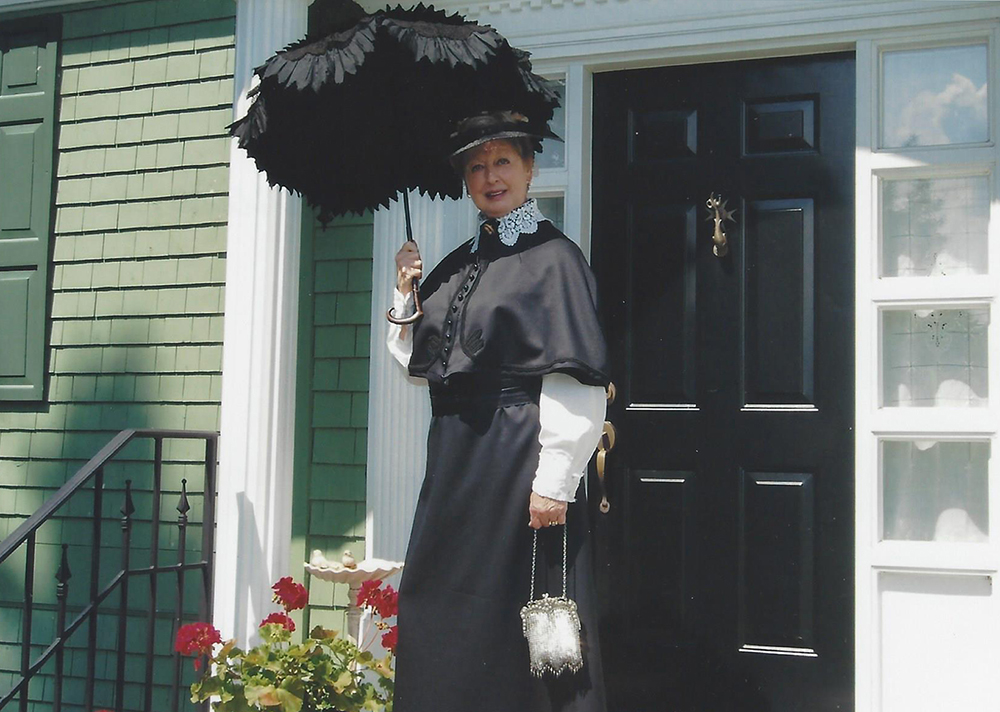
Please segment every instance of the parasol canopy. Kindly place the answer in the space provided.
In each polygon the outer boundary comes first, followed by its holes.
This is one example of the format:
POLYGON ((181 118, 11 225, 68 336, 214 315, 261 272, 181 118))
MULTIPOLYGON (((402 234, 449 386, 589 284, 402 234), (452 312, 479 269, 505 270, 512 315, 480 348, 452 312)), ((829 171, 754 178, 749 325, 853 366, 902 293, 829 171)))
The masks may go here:
POLYGON ((368 13, 351 0, 317 0, 310 9, 311 34, 281 51, 255 70, 259 81, 248 113, 229 128, 270 183, 298 193, 319 210, 321 222, 349 212, 359 213, 387 205, 401 192, 415 189, 433 197, 462 197, 462 183, 447 161, 451 134, 460 119, 483 112, 511 110, 528 116, 535 135, 552 135, 547 125, 560 101, 550 82, 532 73, 528 54, 513 47, 491 27, 420 4, 410 10, 399 7, 368 13))

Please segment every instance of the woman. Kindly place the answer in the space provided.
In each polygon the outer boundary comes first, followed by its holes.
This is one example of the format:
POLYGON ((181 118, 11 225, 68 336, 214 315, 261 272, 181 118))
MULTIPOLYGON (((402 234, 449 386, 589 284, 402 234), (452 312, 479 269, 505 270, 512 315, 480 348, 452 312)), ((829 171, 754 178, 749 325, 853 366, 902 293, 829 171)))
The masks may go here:
MULTIPOLYGON (((597 319, 594 278, 579 248, 547 221, 527 194, 532 175, 534 148, 540 136, 521 115, 503 112, 466 119, 459 127, 453 159, 482 218, 479 234, 445 257, 420 286, 424 316, 411 327, 390 327, 389 348, 410 374, 429 380, 433 415, 428 440, 427 469, 418 502, 400 588, 395 712, 603 712, 605 706, 586 506, 579 482, 600 435, 605 410, 606 348, 597 319), (539 570, 535 593, 562 594, 562 524, 569 524, 569 575, 567 595, 578 603, 583 627, 584 668, 540 681, 532 677, 519 612, 529 597, 533 529, 539 532, 539 570)), ((412 313, 412 279, 422 277, 422 262, 411 241, 397 253, 396 315, 412 313)))

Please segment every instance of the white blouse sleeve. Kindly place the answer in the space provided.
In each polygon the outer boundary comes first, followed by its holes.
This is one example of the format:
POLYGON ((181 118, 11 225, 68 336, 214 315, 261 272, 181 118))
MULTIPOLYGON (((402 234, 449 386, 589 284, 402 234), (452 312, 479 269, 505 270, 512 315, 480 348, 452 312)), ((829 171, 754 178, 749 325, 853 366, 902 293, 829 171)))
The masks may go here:
MULTIPOLYGON (((408 325, 399 325, 390 322, 387 338, 387 347, 391 354, 404 368, 408 367, 413 345, 412 338, 412 332, 408 325)), ((415 310, 413 302, 412 290, 404 296, 398 289, 394 289, 393 302, 394 314, 398 317, 405 317, 413 314, 415 310)))
POLYGON ((584 385, 571 376, 560 373, 543 375, 539 406, 541 452, 532 489, 537 494, 561 501, 572 502, 587 465, 600 439, 606 412, 606 393, 604 387, 584 385))

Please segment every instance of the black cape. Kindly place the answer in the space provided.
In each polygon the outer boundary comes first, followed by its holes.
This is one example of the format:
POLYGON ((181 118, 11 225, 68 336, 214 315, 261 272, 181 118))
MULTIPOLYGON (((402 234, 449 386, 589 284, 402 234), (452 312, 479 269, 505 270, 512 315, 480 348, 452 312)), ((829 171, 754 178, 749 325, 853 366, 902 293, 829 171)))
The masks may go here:
POLYGON ((471 241, 452 252, 430 274, 421 286, 424 316, 414 327, 414 345, 409 367, 410 375, 428 379, 432 383, 445 383, 449 377, 461 373, 494 374, 498 376, 539 376, 555 372, 568 373, 586 385, 605 386, 609 383, 606 346, 596 313, 597 295, 595 279, 579 247, 546 220, 542 220, 533 234, 522 234, 514 246, 504 245, 495 234, 481 233, 478 251, 470 251, 471 241))

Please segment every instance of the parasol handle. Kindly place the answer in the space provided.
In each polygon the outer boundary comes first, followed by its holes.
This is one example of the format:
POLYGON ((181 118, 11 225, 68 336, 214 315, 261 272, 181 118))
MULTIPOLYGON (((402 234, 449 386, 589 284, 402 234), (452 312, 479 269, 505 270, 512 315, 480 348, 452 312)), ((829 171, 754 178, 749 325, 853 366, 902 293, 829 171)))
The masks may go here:
MULTIPOLYGON (((413 315, 403 318, 399 318, 394 315, 394 307, 392 307, 386 312, 386 317, 389 322, 399 325, 405 325, 418 321, 423 315, 419 292, 419 279, 412 279, 412 289, 415 311, 413 315)), ((407 241, 413 241, 408 194, 408 190, 403 190, 403 200, 407 241)))

